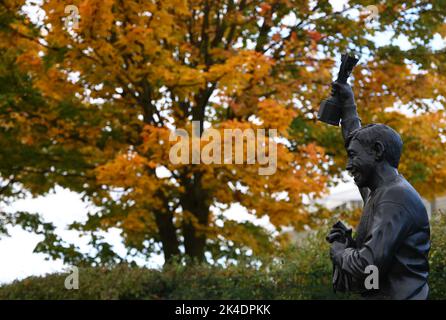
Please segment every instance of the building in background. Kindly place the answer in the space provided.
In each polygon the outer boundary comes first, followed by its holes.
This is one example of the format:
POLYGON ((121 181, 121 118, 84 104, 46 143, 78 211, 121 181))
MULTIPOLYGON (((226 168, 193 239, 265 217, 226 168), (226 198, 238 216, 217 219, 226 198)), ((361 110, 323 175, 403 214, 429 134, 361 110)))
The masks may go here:
MULTIPOLYGON (((357 186, 352 186, 348 188, 348 189, 332 193, 325 197, 319 200, 318 203, 322 205, 331 210, 335 209, 348 210, 352 210, 358 208, 362 208, 363 202, 357 186)), ((436 212, 437 210, 446 211, 446 195, 441 195, 432 200, 422 199, 427 211, 430 219, 432 212, 436 212)))

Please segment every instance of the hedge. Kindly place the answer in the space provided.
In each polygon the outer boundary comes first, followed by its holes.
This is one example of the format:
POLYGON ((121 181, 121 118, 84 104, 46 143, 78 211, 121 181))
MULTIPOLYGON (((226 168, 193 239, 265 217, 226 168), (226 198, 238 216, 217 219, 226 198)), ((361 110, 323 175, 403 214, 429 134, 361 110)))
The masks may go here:
MULTIPOLYGON (((172 264, 160 270, 132 267, 121 265, 110 269, 100 268, 79 268, 79 290, 68 290, 63 286, 67 274, 61 273, 29 278, 0 287, 0 299, 353 299, 358 297, 354 295, 334 294, 331 288, 331 265, 328 259, 328 247, 323 238, 323 231, 312 236, 298 247, 292 248, 264 264, 261 268, 249 267, 244 263, 223 267, 206 265, 184 266, 180 264, 172 264)), ((446 299, 446 215, 438 214, 432 220, 432 247, 430 256, 431 274, 429 281, 430 289, 430 299, 446 299)))

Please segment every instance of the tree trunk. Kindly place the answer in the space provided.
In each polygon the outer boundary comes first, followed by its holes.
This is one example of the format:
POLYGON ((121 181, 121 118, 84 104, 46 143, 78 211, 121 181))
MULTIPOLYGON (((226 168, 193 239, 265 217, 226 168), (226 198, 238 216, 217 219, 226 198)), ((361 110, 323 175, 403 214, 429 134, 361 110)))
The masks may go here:
POLYGON ((179 242, 176 235, 176 231, 173 222, 173 213, 155 212, 155 218, 159 233, 162 244, 165 261, 166 264, 171 261, 173 257, 180 254, 179 247, 179 242))
POLYGON ((183 180, 186 192, 184 194, 181 198, 181 204, 184 211, 189 211, 192 215, 192 219, 196 221, 194 222, 189 219, 185 219, 182 228, 184 239, 185 254, 194 260, 201 262, 205 260, 204 252, 205 252, 206 235, 204 231, 208 225, 209 213, 209 206, 206 199, 206 193, 201 186, 201 173, 196 173, 191 180, 187 181, 183 180))

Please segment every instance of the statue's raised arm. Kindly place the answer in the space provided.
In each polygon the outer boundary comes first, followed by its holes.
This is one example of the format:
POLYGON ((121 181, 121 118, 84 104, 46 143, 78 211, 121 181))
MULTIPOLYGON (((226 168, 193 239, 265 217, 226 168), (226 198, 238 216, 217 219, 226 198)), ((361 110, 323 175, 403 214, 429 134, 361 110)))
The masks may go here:
MULTIPOLYGON (((341 122, 342 132, 346 148, 348 143, 350 133, 361 127, 361 122, 357 112, 353 91, 347 81, 354 67, 359 60, 355 57, 350 55, 344 54, 341 59, 341 63, 337 79, 332 85, 331 97, 323 101, 322 102, 318 114, 318 120, 319 120, 328 124, 338 126, 341 122)), ((369 194, 369 189, 360 187, 359 190, 363 199, 364 204, 365 203, 369 194)), ((352 169, 347 166, 347 170, 352 169)))
POLYGON ((348 147, 351 133, 361 127, 361 121, 358 115, 353 92, 349 84, 345 83, 335 82, 332 85, 332 95, 337 97, 338 104, 337 105, 340 111, 341 119, 341 125, 344 142, 349 158, 346 168, 353 177, 358 187, 365 205, 370 191, 367 187, 361 187, 356 180, 360 177, 354 176, 357 174, 351 164, 350 158, 351 159, 348 147))

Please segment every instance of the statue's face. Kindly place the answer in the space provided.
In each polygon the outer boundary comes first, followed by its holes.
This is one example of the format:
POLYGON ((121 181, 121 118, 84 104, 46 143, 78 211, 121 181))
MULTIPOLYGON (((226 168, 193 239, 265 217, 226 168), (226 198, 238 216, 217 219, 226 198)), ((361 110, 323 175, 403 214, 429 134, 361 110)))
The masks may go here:
POLYGON ((369 149, 361 145, 361 143, 354 138, 350 143, 347 149, 348 155, 348 162, 346 168, 353 177, 356 184, 360 188, 368 186, 375 171, 376 162, 375 159, 375 154, 369 149))

